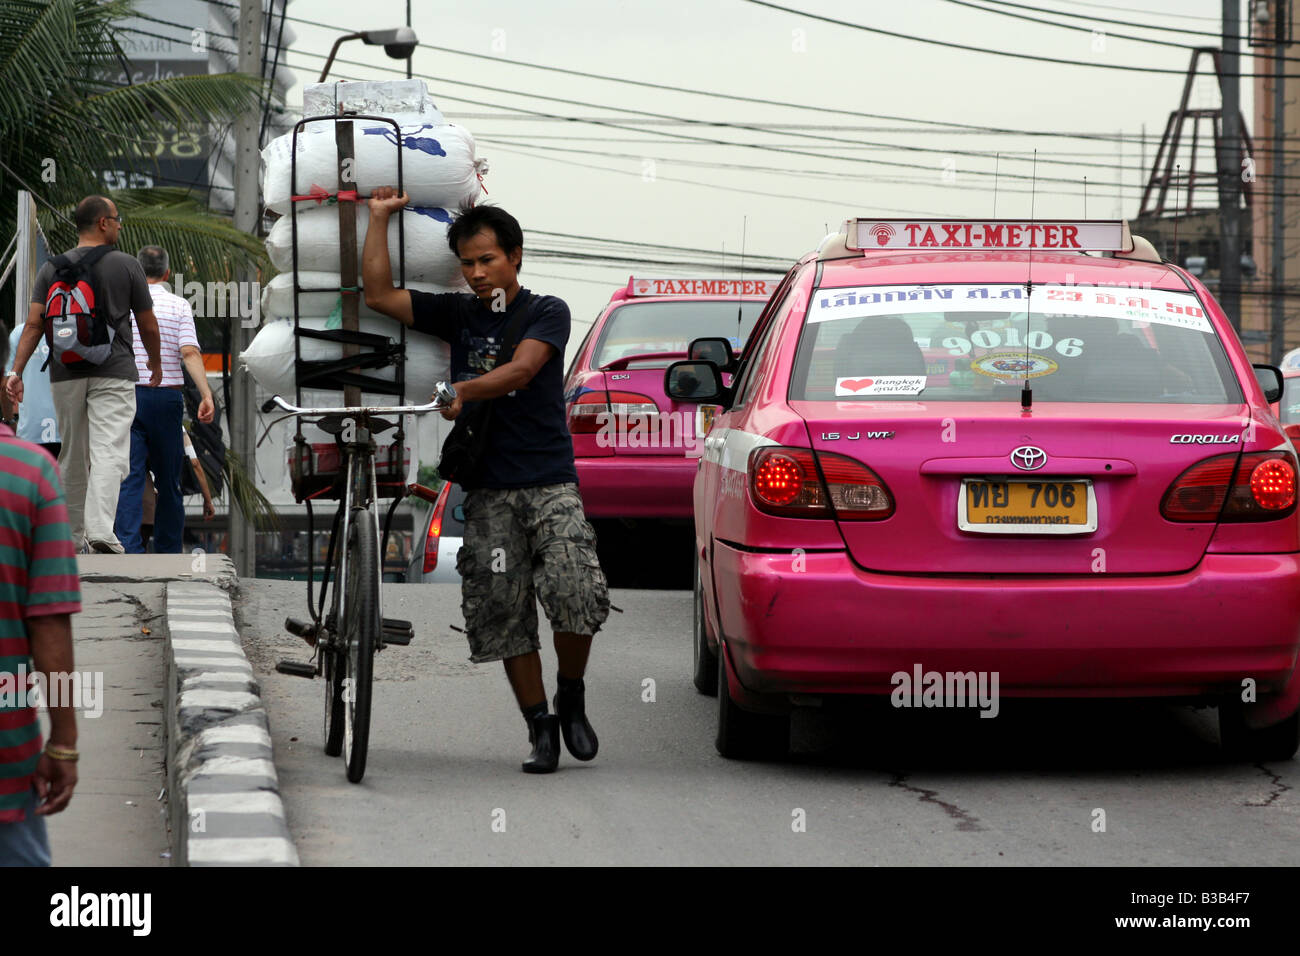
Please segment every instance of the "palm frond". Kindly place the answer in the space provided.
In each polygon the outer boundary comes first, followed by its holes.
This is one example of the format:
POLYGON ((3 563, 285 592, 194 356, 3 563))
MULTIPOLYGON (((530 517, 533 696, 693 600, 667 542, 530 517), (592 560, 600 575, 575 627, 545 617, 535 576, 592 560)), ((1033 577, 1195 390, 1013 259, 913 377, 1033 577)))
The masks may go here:
POLYGON ((241 459, 231 448, 227 447, 224 467, 226 486, 230 492, 230 500, 243 515, 251 517, 257 531, 279 531, 279 520, 273 506, 250 477, 241 459))
POLYGON ((259 105, 266 87, 259 78, 239 73, 214 75, 203 74, 168 78, 112 88, 86 96, 78 105, 77 113, 85 122, 100 129, 133 130, 154 130, 168 126, 186 126, 199 117, 233 116, 259 105))
POLYGON ((75 47, 77 28, 75 0, 56 0, 40 3, 23 0, 7 0, 0 7, 0 132, 10 133, 20 131, 24 119, 37 110, 62 83, 75 47))

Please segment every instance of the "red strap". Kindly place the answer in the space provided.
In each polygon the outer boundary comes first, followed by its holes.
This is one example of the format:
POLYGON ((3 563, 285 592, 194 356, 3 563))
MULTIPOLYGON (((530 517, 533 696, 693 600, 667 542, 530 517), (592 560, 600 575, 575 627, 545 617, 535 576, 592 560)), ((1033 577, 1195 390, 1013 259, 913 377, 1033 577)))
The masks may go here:
POLYGON ((323 187, 313 184, 309 193, 305 195, 297 195, 291 196, 291 201, 315 201, 318 205, 323 202, 335 203, 341 201, 347 201, 356 202, 360 201, 357 190, 340 190, 337 194, 331 193, 323 187))
POLYGON ((319 185, 313 184, 308 194, 304 195, 295 195, 291 196, 291 201, 309 201, 313 200, 319 203, 329 198, 329 192, 319 185))

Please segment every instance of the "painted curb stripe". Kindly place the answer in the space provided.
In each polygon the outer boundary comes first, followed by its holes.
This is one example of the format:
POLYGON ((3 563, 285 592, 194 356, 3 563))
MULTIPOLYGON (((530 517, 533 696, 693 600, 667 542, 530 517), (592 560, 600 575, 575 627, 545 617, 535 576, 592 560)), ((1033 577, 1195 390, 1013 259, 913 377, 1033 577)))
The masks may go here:
POLYGON ((204 839, 202 834, 194 834, 190 837, 189 852, 190 862, 199 864, 226 863, 249 865, 262 863, 298 865, 298 855, 292 843, 282 838, 239 838, 217 837, 204 839))
POLYGON ((176 715, 198 709, 227 713, 222 722, 169 743, 169 757, 178 757, 189 766, 178 766, 177 790, 188 812, 219 817, 208 822, 217 832, 187 834, 185 862, 191 865, 299 865, 299 858, 286 824, 264 707, 252 667, 243 650, 229 595, 212 584, 169 583, 166 590, 167 629, 174 668, 180 681, 170 704, 176 715), (232 830, 264 835, 252 836, 221 836, 232 830), (227 822, 218 826, 220 814, 228 814, 227 822))

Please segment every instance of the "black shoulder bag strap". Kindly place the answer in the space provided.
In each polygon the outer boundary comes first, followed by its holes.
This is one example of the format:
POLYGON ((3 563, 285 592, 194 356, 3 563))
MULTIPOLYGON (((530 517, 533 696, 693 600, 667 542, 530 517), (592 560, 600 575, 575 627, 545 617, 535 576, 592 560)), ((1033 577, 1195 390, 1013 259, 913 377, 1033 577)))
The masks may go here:
MULTIPOLYGON (((465 486, 467 481, 472 479, 480 464, 490 426, 495 399, 483 400, 473 416, 462 414, 444 442, 438 468, 441 477, 465 486)), ((531 317, 537 297, 530 293, 529 297, 505 328, 495 367, 499 367, 511 361, 527 321, 531 317)))

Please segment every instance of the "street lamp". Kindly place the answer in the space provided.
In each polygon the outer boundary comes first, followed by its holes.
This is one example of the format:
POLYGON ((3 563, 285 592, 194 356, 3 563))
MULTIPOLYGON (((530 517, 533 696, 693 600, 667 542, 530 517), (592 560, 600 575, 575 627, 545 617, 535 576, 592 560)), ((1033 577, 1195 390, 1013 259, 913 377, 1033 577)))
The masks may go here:
POLYGON ((341 44, 347 40, 361 39, 366 45, 383 45, 388 56, 395 59, 410 59, 418 43, 417 35, 408 25, 391 29, 356 32, 339 37, 334 43, 328 58, 317 82, 324 82, 341 44))

